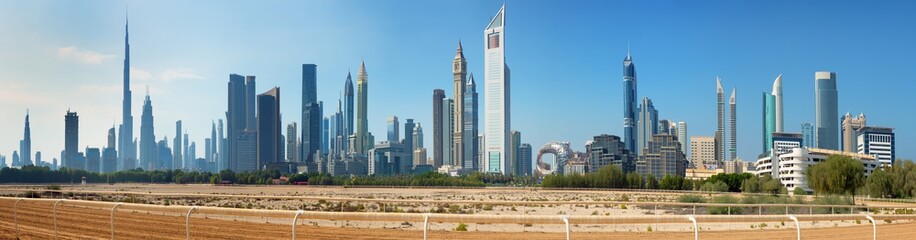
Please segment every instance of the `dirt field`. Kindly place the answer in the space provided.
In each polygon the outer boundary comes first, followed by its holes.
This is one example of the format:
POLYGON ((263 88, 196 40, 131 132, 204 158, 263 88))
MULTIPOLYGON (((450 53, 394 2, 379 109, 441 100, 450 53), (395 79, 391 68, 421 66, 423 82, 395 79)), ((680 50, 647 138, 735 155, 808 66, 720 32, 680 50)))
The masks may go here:
MULTIPOLYGON (((195 239, 291 239, 291 226, 287 224, 272 224, 225 220, 191 218, 191 236, 195 239)), ((116 239, 183 239, 185 235, 185 218, 179 215, 171 216, 144 213, 118 212, 116 216, 116 239)), ((111 237, 109 215, 109 211, 98 209, 91 209, 63 204, 58 207, 58 228, 60 239, 107 239, 111 237)), ((314 227, 301 221, 296 230, 298 239, 422 239, 423 231, 395 229, 374 229, 343 227, 314 227)), ((54 239, 54 232, 52 214, 52 204, 47 202, 31 202, 23 201, 19 206, 20 238, 25 239, 54 239)), ((430 239, 561 239, 565 237, 563 233, 547 233, 525 232, 518 233, 468 232, 444 231, 430 231, 430 239)), ((763 240, 782 239, 794 239, 795 229, 790 227, 777 230, 709 231, 700 231, 700 239, 759 239, 763 240)), ((849 227, 802 229, 803 239, 871 239, 871 227, 868 223, 849 227)), ((691 239, 693 232, 623 232, 579 233, 573 232, 570 236, 574 239, 691 239)), ((882 224, 878 227, 878 239, 912 239, 916 232, 916 223, 882 224)), ((16 234, 12 209, 13 201, 0 201, 0 239, 15 239, 16 234)))

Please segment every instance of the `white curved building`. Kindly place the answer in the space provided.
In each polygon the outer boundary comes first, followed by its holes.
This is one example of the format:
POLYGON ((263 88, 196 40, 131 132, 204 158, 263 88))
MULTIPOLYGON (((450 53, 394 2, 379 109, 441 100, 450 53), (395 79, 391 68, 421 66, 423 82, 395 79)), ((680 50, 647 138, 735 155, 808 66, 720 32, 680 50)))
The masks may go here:
POLYGON ((774 178, 778 178, 790 193, 799 187, 810 193, 813 190, 807 185, 805 173, 808 167, 826 160, 831 155, 838 155, 847 156, 860 161, 863 165, 865 169, 864 173, 867 178, 879 164, 874 157, 866 154, 861 154, 823 149, 795 147, 788 153, 779 154, 775 163, 768 157, 761 158, 757 162, 757 176, 767 175, 772 173, 774 178), (774 163, 778 170, 773 171, 774 163))

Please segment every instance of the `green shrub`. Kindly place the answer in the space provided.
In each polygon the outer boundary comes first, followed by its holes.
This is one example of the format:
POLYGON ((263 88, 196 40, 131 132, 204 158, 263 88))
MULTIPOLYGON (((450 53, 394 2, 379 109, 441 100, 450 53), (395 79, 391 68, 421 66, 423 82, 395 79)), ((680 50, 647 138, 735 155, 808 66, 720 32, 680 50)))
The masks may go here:
MULTIPOLYGON (((741 214, 741 208, 735 207, 721 206, 723 207, 709 207, 708 210, 709 214, 719 215, 724 214, 741 214)), ((722 203, 726 204, 733 203, 738 203, 738 199, 732 196, 728 195, 721 195, 713 198, 713 203, 722 203)))
POLYGON ((463 223, 459 223, 455 229, 455 231, 467 231, 467 224, 463 223))
POLYGON ((706 202, 706 198, 702 196, 689 194, 691 195, 682 195, 678 197, 678 202, 685 203, 702 203, 706 202))

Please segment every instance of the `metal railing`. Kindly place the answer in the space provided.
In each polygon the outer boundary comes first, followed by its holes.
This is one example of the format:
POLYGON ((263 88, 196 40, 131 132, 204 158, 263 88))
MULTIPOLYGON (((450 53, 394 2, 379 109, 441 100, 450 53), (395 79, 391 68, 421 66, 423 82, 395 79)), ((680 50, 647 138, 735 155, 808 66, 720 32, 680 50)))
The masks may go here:
POLYGON ((876 222, 882 220, 916 220, 916 214, 891 214, 879 215, 857 214, 767 215, 633 215, 625 216, 539 215, 482 215, 423 213, 338 212, 324 212, 293 210, 269 210, 192 206, 167 206, 144 204, 58 199, 40 199, 0 197, 2 201, 14 202, 11 210, 14 218, 16 236, 19 238, 20 230, 19 215, 21 202, 41 202, 51 204, 53 221, 53 234, 56 239, 58 235, 57 217, 58 213, 58 205, 77 206, 87 208, 110 211, 111 239, 115 239, 116 225, 116 212, 137 214, 138 210, 146 213, 159 212, 183 215, 186 240, 191 238, 192 216, 223 215, 239 217, 265 217, 290 219, 292 239, 296 239, 296 228, 298 219, 342 221, 405 222, 423 223, 423 237, 428 238, 429 222, 450 223, 506 224, 544 224, 565 225, 566 239, 570 238, 570 225, 584 224, 593 225, 648 224, 692 224, 695 239, 699 238, 699 223, 742 223, 775 222, 790 220, 794 221, 798 238, 802 235, 800 222, 829 221, 854 221, 867 220, 873 224, 873 239, 877 236, 876 222))

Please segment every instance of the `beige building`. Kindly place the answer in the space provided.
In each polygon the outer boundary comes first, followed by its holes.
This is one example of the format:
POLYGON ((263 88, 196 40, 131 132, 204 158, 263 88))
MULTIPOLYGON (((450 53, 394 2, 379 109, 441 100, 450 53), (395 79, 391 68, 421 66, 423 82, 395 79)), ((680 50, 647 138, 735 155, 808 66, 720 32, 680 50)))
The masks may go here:
POLYGON ((717 165, 716 157, 717 149, 716 141, 714 137, 710 136, 690 136, 690 160, 695 168, 706 168, 701 166, 712 165, 717 165))
POLYGON ((841 124, 842 134, 841 132, 842 151, 847 152, 857 152, 857 132, 866 126, 866 118, 864 114, 860 113, 858 116, 854 117, 848 112, 841 118, 841 124))
POLYGON ((429 163, 427 160, 427 152, 426 148, 417 148, 413 153, 414 166, 421 165, 429 165, 429 163))

